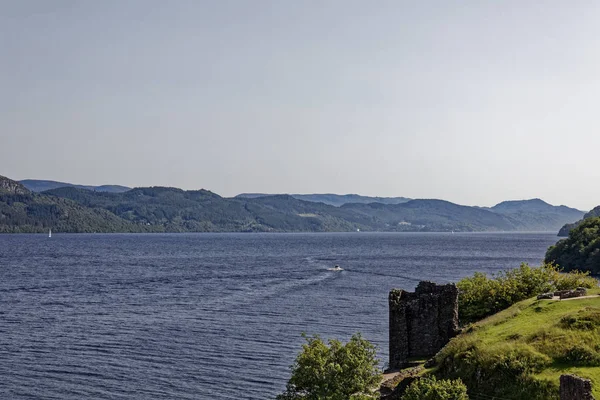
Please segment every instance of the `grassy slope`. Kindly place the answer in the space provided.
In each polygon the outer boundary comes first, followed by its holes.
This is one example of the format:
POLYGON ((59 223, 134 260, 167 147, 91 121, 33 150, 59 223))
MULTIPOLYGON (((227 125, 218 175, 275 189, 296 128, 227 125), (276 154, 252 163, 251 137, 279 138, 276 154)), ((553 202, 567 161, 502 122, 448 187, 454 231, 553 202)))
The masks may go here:
MULTIPOLYGON (((577 314, 588 307, 600 310, 600 297, 577 300, 559 301, 530 299, 521 302, 476 324, 465 333, 454 339, 438 356, 438 362, 443 366, 439 369, 443 375, 460 375, 461 368, 466 372, 465 363, 454 360, 478 358, 478 365, 490 365, 494 363, 484 359, 496 357, 498 353, 493 349, 502 349, 506 352, 515 347, 529 348, 533 351, 549 357, 551 361, 540 369, 528 373, 529 376, 542 381, 549 381, 558 385, 559 375, 566 373, 573 373, 592 380, 594 384, 594 395, 600 399, 600 365, 597 361, 585 366, 575 362, 561 361, 562 356, 577 343, 582 343, 593 349, 600 350, 600 327, 590 330, 566 329, 560 322, 564 316, 577 314)), ((590 294, 600 294, 600 290, 596 289, 588 292, 590 294)), ((491 370, 490 374, 497 373, 498 369, 491 370)))

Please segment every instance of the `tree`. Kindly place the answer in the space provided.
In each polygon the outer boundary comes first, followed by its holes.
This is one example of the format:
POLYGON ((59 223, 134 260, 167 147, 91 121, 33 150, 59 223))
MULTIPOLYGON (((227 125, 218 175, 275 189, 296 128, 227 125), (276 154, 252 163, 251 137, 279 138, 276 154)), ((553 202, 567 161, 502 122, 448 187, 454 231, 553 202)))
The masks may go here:
POLYGON ((578 226, 570 231, 567 239, 562 239, 555 245, 550 247, 546 254, 546 262, 554 262, 566 271, 578 270, 591 272, 592 274, 596 274, 600 273, 600 217, 586 219, 578 226))
POLYGON ((408 387, 405 393, 402 397, 402 400, 468 400, 467 388, 460 379, 452 380, 437 380, 434 375, 430 378, 422 378, 415 381, 408 387))
POLYGON ((292 375, 286 387, 286 391, 277 397, 278 400, 358 400, 377 399, 379 394, 375 392, 381 381, 381 375, 376 357, 376 347, 368 341, 362 338, 360 334, 355 334, 345 345, 337 340, 329 340, 327 345, 319 336, 303 336, 306 341, 292 366, 292 375))

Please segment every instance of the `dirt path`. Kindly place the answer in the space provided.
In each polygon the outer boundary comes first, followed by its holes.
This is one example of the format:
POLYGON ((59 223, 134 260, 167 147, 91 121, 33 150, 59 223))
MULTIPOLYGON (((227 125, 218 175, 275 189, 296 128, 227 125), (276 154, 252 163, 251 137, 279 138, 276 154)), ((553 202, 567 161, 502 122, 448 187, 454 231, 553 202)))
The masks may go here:
MULTIPOLYGON (((596 298, 600 298, 600 295, 587 295, 589 296, 574 297, 572 298, 562 299, 562 301, 575 300, 583 299, 596 298)), ((557 296, 556 296, 552 299, 556 299, 560 300, 561 299, 557 296)))

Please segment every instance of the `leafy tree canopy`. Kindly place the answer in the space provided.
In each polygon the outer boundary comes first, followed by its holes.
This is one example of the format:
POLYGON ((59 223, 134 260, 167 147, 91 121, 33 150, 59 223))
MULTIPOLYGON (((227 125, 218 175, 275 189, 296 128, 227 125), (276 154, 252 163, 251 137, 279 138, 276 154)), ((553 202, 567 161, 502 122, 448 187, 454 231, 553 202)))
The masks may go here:
POLYGON ((594 274, 600 274, 600 217, 586 219, 578 226, 570 231, 568 238, 561 240, 555 245, 550 247, 547 252, 545 258, 546 262, 554 262, 566 271, 577 270, 588 271, 594 274))
POLYGON ((376 357, 376 347, 368 341, 362 338, 360 334, 355 334, 345 345, 337 340, 330 340, 326 344, 319 336, 303 337, 307 340, 292 366, 292 375, 286 387, 285 392, 278 396, 277 400, 358 400, 377 399, 379 394, 375 392, 381 381, 381 375, 376 357))

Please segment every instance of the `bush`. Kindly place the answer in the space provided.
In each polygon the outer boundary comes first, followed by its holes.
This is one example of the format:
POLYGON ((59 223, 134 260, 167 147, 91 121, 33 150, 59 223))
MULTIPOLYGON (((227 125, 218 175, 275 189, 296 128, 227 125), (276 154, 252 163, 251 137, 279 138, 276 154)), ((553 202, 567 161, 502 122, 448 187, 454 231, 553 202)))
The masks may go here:
POLYGON ((553 386, 532 377, 552 365, 552 359, 529 345, 521 342, 509 342, 487 345, 468 337, 460 337, 451 341, 436 357, 439 367, 436 373, 439 377, 450 379, 461 378, 473 395, 483 393, 501 398, 511 398, 545 400, 552 399, 551 393, 555 390, 553 386))
POLYGON ((554 264, 544 264, 539 267, 532 267, 524 262, 519 268, 502 272, 490 277, 483 273, 476 273, 471 277, 464 278, 457 283, 459 291, 459 315, 462 323, 474 322, 504 309, 520 301, 542 293, 558 290, 574 289, 578 287, 595 288, 598 284, 597 280, 589 276, 589 272, 572 272, 564 274, 554 264))
POLYGON ((561 326, 566 329, 587 330, 592 331, 600 327, 600 309, 596 308, 589 307, 577 313, 566 316, 561 319, 561 326))
POLYGON ((302 346, 302 350, 292 366, 292 375, 286 387, 286 391, 277 397, 278 400, 295 400, 299 399, 310 400, 365 400, 378 398, 374 391, 381 382, 381 374, 377 366, 378 362, 375 351, 376 347, 358 334, 354 334, 348 343, 344 344, 337 340, 329 340, 328 345, 318 336, 305 337, 307 343, 302 346))
POLYGON ((597 366, 600 361, 600 357, 596 351, 592 349, 588 346, 579 344, 581 345, 575 345, 567 350, 562 358, 562 361, 578 365, 582 365, 597 366))
POLYGON ((402 397, 402 400, 468 400, 467 388, 460 379, 452 380, 437 380, 434 375, 430 378, 422 378, 417 380, 410 385, 402 397))

